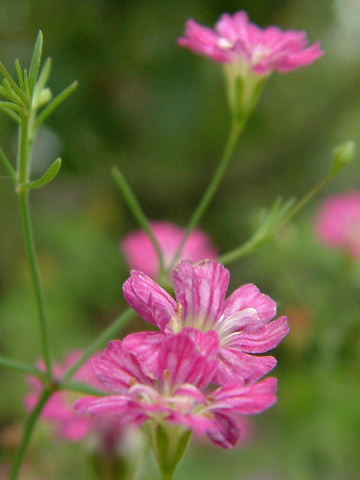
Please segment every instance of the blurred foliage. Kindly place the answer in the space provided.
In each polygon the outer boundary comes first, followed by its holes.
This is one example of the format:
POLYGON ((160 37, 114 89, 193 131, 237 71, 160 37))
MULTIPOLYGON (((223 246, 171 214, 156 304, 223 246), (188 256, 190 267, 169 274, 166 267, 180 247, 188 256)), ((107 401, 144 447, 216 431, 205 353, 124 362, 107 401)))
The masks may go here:
MULTIPOLYGON (((85 0, 0 0, 0 58, 10 69, 15 58, 29 60, 37 29, 43 29, 46 53, 55 61, 50 85, 54 93, 76 78, 81 86, 41 130, 34 154, 34 171, 41 174, 58 155, 64 158, 61 173, 52 185, 32 195, 33 214, 53 341, 58 360, 70 350, 83 347, 124 308, 120 286, 129 273, 118 246, 122 236, 135 226, 108 173, 112 164, 121 166, 151 219, 166 219, 184 225, 205 186, 221 152, 229 121, 220 67, 177 47, 176 42, 188 17, 211 26, 223 11, 248 10, 251 20, 263 26, 271 24, 308 31, 311 42, 320 40, 327 54, 315 64, 288 75, 274 75, 244 133, 235 159, 202 225, 223 253, 245 241, 253 230, 255 217, 279 195, 300 197, 328 170, 334 145, 356 136, 358 125, 358 28, 356 20, 358 5, 355 0, 329 0, 321 3, 309 0, 175 1, 85 0)), ((278 300, 280 314, 288 313, 292 332, 277 351, 280 386, 278 405, 254 421, 254 437, 249 446, 225 453, 194 441, 180 470, 177 479, 282 480, 355 479, 357 475, 358 379, 357 275, 356 266, 339 252, 330 251, 316 242, 313 231, 313 220, 320 198, 257 253, 231 266, 233 286, 251 281, 278 300)), ((37 323, 15 196, 10 181, 2 175, 0 194, 0 235, 1 353, 25 361, 37 361, 39 349, 37 323)), ((23 478, 77 479, 87 478, 84 448, 48 440, 49 434, 42 425, 34 439, 23 478)), ((2 369, 1 422, 0 446, 5 447, 2 460, 6 463, 19 437, 19 424, 25 416, 22 397, 28 388, 22 376, 2 369)), ((357 188, 358 164, 344 170, 322 196, 357 188)), ((0 116, 0 143, 11 158, 15 154, 16 132, 8 118, 0 116)), ((142 320, 133 321, 130 330, 144 328, 142 320)))

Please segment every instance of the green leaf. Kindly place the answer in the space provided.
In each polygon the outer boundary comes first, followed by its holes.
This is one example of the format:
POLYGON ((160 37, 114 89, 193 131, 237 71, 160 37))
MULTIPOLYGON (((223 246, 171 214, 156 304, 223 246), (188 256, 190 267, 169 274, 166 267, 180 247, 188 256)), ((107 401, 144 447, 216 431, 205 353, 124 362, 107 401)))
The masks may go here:
POLYGON ((43 43, 43 37, 41 29, 38 34, 34 49, 30 67, 28 79, 29 83, 30 91, 32 93, 34 89, 35 83, 39 72, 41 60, 42 51, 43 43))
POLYGON ((62 158, 57 158, 50 166, 46 172, 37 180, 29 182, 25 184, 28 188, 33 189, 35 189, 43 187, 50 183, 56 176, 58 173, 60 169, 62 160, 60 159, 62 158))
POLYGON ((78 85, 78 81, 75 81, 71 84, 55 97, 39 115, 36 121, 36 128, 38 128, 45 120, 63 101, 75 90, 78 85))
POLYGON ((51 58, 47 58, 41 70, 36 83, 35 89, 37 93, 41 92, 46 86, 47 83, 50 75, 52 63, 51 58))
POLYGON ((19 84, 21 89, 24 89, 23 75, 19 60, 17 58, 15 61, 15 66, 17 73, 19 84))

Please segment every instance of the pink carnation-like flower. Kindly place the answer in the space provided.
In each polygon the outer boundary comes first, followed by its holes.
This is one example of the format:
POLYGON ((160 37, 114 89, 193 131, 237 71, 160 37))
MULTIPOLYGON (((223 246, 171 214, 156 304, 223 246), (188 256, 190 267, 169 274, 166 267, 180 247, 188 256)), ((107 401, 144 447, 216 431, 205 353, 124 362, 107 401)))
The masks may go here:
MULTIPOLYGON (((159 273, 159 264, 157 254, 153 245, 146 232, 140 230, 130 234, 122 241, 122 248, 131 268, 142 271, 151 277, 156 278, 159 273)), ((163 251, 165 264, 168 267, 171 263, 184 236, 185 231, 172 223, 163 221, 151 222, 154 233, 163 251)), ((187 258, 195 261, 199 261, 205 259, 215 259, 217 255, 216 249, 212 246, 209 238, 201 229, 197 229, 192 232, 183 248, 181 258, 187 258)))
MULTIPOLYGON (((277 382, 275 378, 268 378, 256 384, 245 386, 241 383, 233 383, 219 388, 209 393, 207 389, 213 380, 217 365, 216 355, 219 347, 219 336, 213 331, 201 332, 192 328, 185 328, 181 333, 165 338, 158 347, 152 364, 153 368, 151 374, 137 352, 133 351, 126 342, 116 341, 111 342, 103 353, 94 358, 93 363, 94 369, 100 381, 116 394, 100 398, 88 397, 79 400, 75 406, 80 412, 96 415, 108 415, 117 416, 130 424, 141 424, 149 420, 158 424, 173 423, 194 431, 199 434, 207 434, 211 441, 225 448, 230 448, 235 445, 240 435, 237 414, 257 414, 272 406, 276 400, 276 390, 277 382)), ((146 350, 148 338, 145 336, 143 346, 146 350)))
POLYGON ((218 355, 219 367, 214 379, 217 385, 236 381, 240 378, 245 384, 256 381, 271 370, 277 364, 273 356, 258 356, 250 355, 266 352, 276 347, 288 332, 287 317, 282 317, 272 321, 276 313, 276 304, 270 297, 264 294, 253 284, 246 284, 236 290, 226 300, 226 294, 231 274, 222 264, 212 261, 205 261, 195 264, 187 259, 178 263, 173 274, 176 301, 162 288, 142 272, 132 270, 131 277, 123 284, 124 298, 141 317, 159 328, 161 332, 142 332, 129 335, 125 341, 127 345, 141 357, 141 361, 150 368, 157 349, 166 336, 180 332, 184 327, 192 327, 206 332, 213 331, 219 337, 220 345, 218 355))
MULTIPOLYGON (((79 415, 73 406, 75 393, 67 391, 60 391, 52 395, 42 413, 42 417, 50 422, 55 428, 58 435, 63 438, 72 441, 79 441, 86 437, 90 432, 95 433, 100 442, 101 448, 109 450, 113 449, 123 431, 122 425, 113 421, 93 419, 79 415)), ((89 362, 86 362, 78 371, 73 378, 78 381, 99 389, 104 390, 103 385, 97 378, 89 362)), ((29 410, 35 407, 42 389, 41 381, 33 377, 29 377, 30 384, 33 386, 34 391, 26 396, 25 403, 29 410)), ((81 352, 72 352, 68 356, 63 364, 58 364, 54 365, 54 371, 56 378, 60 378, 81 356, 81 352)), ((44 362, 39 362, 39 368, 44 369, 44 362)))
POLYGON ((360 192, 353 191, 328 198, 321 207, 316 220, 316 232, 320 240, 325 244, 331 247, 343 249, 353 258, 359 258, 360 254, 360 192))
POLYGON ((185 36, 179 39, 179 44, 216 61, 223 63, 239 64, 244 71, 250 70, 258 74, 267 74, 274 70, 282 72, 288 72, 312 63, 323 54, 319 42, 307 48, 307 34, 302 31, 282 31, 277 27, 273 26, 263 29, 250 22, 246 12, 240 11, 232 15, 226 14, 222 15, 214 30, 203 26, 192 20, 187 21, 185 36))

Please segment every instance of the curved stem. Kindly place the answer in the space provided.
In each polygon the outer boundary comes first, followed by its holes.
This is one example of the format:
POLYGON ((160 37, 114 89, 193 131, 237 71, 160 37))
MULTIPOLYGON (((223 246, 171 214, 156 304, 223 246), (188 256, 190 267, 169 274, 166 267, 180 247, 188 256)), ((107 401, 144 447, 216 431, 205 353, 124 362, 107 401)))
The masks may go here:
POLYGON ((122 327, 126 325, 131 318, 136 313, 130 308, 128 308, 103 331, 86 349, 83 354, 80 358, 66 373, 62 379, 62 382, 67 383, 79 369, 91 356, 94 353, 111 339, 122 327))
POLYGON ((38 313, 40 328, 41 342, 44 359, 47 369, 47 375, 50 380, 52 377, 52 364, 48 328, 46 319, 43 292, 41 283, 38 263, 36 255, 30 212, 28 197, 28 191, 26 190, 19 193, 19 200, 20 208, 23 224, 25 243, 30 266, 32 280, 38 313))
POLYGON ((232 157, 240 134, 244 126, 244 123, 233 121, 223 155, 217 168, 204 194, 190 219, 185 231, 184 236, 167 271, 171 271, 179 258, 186 243, 190 235, 202 217, 206 209, 212 200, 221 181, 225 173, 229 163, 232 157))
POLYGON ((44 390, 42 394, 39 399, 37 404, 30 414, 27 421, 22 439, 17 451, 10 476, 10 480, 17 480, 31 438, 35 424, 42 411, 52 394, 52 390, 44 390))
POLYGON ((129 208, 140 225, 148 235, 154 247, 159 260, 160 272, 162 274, 165 270, 164 257, 162 249, 154 233, 150 223, 137 199, 128 183, 123 175, 117 167, 112 168, 112 175, 117 185, 122 193, 127 204, 129 208))

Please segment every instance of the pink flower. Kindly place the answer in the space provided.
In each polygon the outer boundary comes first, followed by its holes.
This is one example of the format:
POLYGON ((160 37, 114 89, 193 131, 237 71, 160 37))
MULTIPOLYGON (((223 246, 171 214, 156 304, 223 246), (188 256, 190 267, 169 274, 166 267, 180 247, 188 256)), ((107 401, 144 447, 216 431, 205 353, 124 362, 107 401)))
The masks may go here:
MULTIPOLYGON (((117 416, 130 424, 141 424, 149 420, 160 425, 172 423, 194 431, 199 434, 207 434, 211 441, 225 448, 233 447, 240 436, 238 414, 246 415, 259 413, 273 405, 276 400, 276 378, 269 378, 258 383, 246 386, 240 383, 229 384, 208 393, 208 388, 212 381, 217 367, 216 355, 219 341, 217 334, 212 331, 204 333, 191 328, 186 328, 179 334, 166 337, 156 351, 156 356, 153 360, 153 368, 150 374, 138 353, 129 348, 126 342, 116 341, 111 342, 103 353, 94 358, 93 367, 100 381, 109 389, 113 391, 113 395, 98 398, 88 397, 79 400, 75 406, 80 412, 103 416, 110 415, 117 416)), ((144 337, 143 349, 147 348, 147 338, 144 337)))
MULTIPOLYGON (((131 268, 142 271, 151 277, 156 278, 159 273, 159 264, 157 255, 154 247, 146 232, 139 230, 128 235, 122 242, 122 248, 131 268)), ((165 263, 165 266, 169 267, 185 234, 184 230, 169 222, 159 221, 151 224, 155 235, 163 251, 165 263)), ((216 259, 217 253, 208 237, 201 229, 196 229, 189 237, 184 247, 180 258, 188 258, 194 261, 206 259, 216 259)))
MULTIPOLYGON (((60 391, 52 395, 42 413, 42 417, 47 420, 55 427, 57 434, 61 437, 71 441, 79 441, 86 437, 90 432, 94 432, 100 441, 102 448, 110 448, 114 446, 122 432, 121 425, 104 420, 100 421, 79 415, 73 408, 74 396, 74 392, 64 391, 60 391)), ((75 375, 74 379, 99 389, 104 390, 101 382, 99 382, 89 362, 82 366, 75 375)), ((35 407, 42 389, 41 384, 38 379, 31 377, 29 379, 34 391, 25 397, 25 404, 29 410, 35 407)), ((63 374, 80 358, 82 352, 74 352, 68 355, 68 356, 63 364, 56 364, 54 367, 56 377, 60 379, 63 374)), ((40 361, 39 368, 44 369, 44 364, 40 361)))
POLYGON ((353 191, 328 198, 321 207, 316 220, 316 232, 319 238, 324 244, 328 246, 345 250, 352 258, 358 258, 360 254, 360 192, 353 191))
POLYGON ((269 73, 274 70, 282 72, 288 72, 312 63, 323 54, 319 42, 307 48, 307 37, 305 32, 292 30, 282 31, 277 27, 273 26, 263 29, 250 22, 246 12, 240 11, 233 15, 223 14, 213 30, 203 26, 192 20, 187 21, 185 36, 179 39, 179 44, 216 61, 229 64, 238 64, 240 70, 245 71, 249 70, 261 75, 269 73))
POLYGON ((129 335, 125 341, 126 345, 138 354, 146 368, 152 369, 152 362, 158 348, 165 336, 177 333, 187 326, 206 332, 213 332, 219 338, 220 346, 217 356, 219 363, 219 367, 214 379, 217 385, 236 381, 240 378, 245 383, 256 381, 276 366, 276 358, 269 356, 255 356, 250 354, 264 353, 276 347, 288 332, 287 317, 282 317, 272 321, 276 313, 276 304, 270 297, 260 292, 256 285, 246 284, 236 290, 226 300, 226 295, 231 273, 222 265, 213 261, 204 261, 196 264, 185 259, 179 263, 173 273, 173 277, 176 301, 156 283, 140 271, 131 271, 131 277, 123 284, 124 298, 138 314, 150 323, 160 328, 161 332, 142 332, 129 335))

